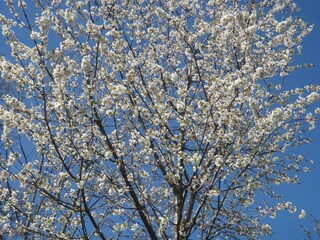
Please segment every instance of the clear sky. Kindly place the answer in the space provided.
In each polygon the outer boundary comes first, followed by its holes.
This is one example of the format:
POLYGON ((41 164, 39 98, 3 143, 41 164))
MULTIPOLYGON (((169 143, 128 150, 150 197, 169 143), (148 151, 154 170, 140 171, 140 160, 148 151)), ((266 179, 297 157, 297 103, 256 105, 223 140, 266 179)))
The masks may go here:
MULTIPOLYGON (((272 240, 294 240, 307 239, 300 225, 302 224, 306 226, 311 230, 314 226, 310 213, 320 220, 320 121, 318 120, 317 128, 309 135, 314 139, 313 143, 294 150, 303 155, 310 160, 314 160, 314 164, 312 172, 301 175, 301 183, 298 185, 285 185, 279 188, 279 190, 287 195, 286 199, 293 202, 297 206, 298 210, 296 214, 279 214, 278 218, 271 221, 274 231, 274 235, 265 239, 272 240), (301 208, 306 209, 308 216, 303 220, 298 219, 299 211, 301 208)), ((295 61, 299 63, 311 63, 315 64, 315 68, 304 70, 299 70, 290 76, 287 83, 288 87, 297 85, 301 86, 309 84, 315 84, 320 85, 320 0, 296 0, 297 5, 301 10, 299 14, 305 21, 314 24, 314 31, 303 41, 303 54, 296 57, 295 61)), ((320 239, 320 238, 315 235, 313 239, 320 239)))

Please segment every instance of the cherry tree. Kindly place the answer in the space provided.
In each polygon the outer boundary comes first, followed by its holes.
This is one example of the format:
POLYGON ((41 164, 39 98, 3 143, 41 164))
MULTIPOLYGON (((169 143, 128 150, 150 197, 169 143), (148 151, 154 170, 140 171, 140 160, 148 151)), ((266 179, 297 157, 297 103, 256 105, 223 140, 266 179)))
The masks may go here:
MULTIPOLYGON (((313 107, 319 99, 319 87, 313 85, 292 89, 284 88, 284 83, 290 81, 290 73, 301 66, 292 65, 293 57, 301 53, 302 40, 313 28, 296 15, 298 8, 292 0, 136 0, 128 1, 106 0, 51 0, 18 1, 6 0, 6 9, 1 9, 0 24, 8 51, 0 59, 0 75, 16 90, 2 96, 0 118, 3 125, 2 141, 6 146, 0 160, 0 236, 5 239, 189 239, 253 239, 272 234, 269 217, 274 218, 281 210, 298 211, 292 202, 283 202, 273 188, 280 184, 299 182, 298 173, 309 166, 302 155, 293 154, 293 148, 309 142, 303 133, 314 128, 316 117, 320 110, 313 107)), ((301 219, 307 213, 299 210, 301 219)))

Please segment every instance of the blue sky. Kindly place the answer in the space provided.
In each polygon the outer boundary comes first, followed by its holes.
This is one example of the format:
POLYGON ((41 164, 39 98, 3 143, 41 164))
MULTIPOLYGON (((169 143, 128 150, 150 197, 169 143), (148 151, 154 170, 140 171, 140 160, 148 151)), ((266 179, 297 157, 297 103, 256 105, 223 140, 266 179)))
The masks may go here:
MULTIPOLYGON (((309 135, 315 140, 312 144, 303 146, 295 150, 297 153, 302 154, 309 160, 314 160, 314 164, 312 172, 301 175, 301 183, 298 185, 285 185, 279 188, 279 192, 286 194, 286 200, 291 201, 297 206, 298 210, 302 208, 306 210, 308 215, 304 220, 297 219, 299 212, 293 214, 285 213, 279 214, 277 219, 270 221, 274 230, 274 235, 265 239, 272 240, 296 240, 305 239, 305 236, 300 226, 302 224, 306 226, 311 230, 314 226, 313 221, 310 215, 311 213, 320 220, 320 121, 318 120, 317 128, 309 135)), ((301 10, 299 14, 305 21, 314 24, 314 31, 303 41, 303 53, 301 56, 297 56, 295 60, 298 63, 311 63, 315 64, 315 68, 300 70, 289 76, 287 84, 293 87, 298 85, 301 86, 309 84, 315 84, 320 85, 320 0, 296 0, 298 6, 301 10)), ((314 239, 319 239, 320 237, 314 236, 314 239)))

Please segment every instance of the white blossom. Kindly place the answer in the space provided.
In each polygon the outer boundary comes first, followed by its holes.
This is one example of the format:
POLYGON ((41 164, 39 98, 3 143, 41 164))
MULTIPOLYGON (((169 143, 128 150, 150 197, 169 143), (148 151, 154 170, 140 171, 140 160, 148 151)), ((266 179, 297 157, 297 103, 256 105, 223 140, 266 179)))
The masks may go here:
POLYGON ((306 216, 306 211, 303 209, 301 209, 301 211, 299 215, 300 220, 301 219, 304 219, 306 216))
POLYGON ((307 99, 308 103, 312 104, 313 103, 317 102, 320 98, 320 95, 316 92, 312 92, 311 94, 307 96, 307 99))

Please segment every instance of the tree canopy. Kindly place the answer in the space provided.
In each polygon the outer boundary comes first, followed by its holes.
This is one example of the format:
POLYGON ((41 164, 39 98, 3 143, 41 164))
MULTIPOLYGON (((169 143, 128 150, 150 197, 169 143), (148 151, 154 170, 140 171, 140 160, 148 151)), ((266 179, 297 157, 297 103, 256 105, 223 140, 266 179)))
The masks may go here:
MULTIPOLYGON (((10 54, 4 53, 0 58, 0 75, 14 89, 1 97, 0 120, 3 125, 2 140, 5 145, 0 160, 0 236, 4 238, 43 239, 240 239, 255 239, 272 233, 272 227, 265 222, 265 217, 275 218, 279 210, 298 211, 292 202, 283 202, 273 189, 275 185, 299 182, 298 173, 308 166, 303 156, 292 153, 292 148, 310 142, 303 134, 315 127, 316 116, 320 109, 310 109, 319 99, 319 86, 309 85, 302 88, 284 89, 283 84, 295 69, 303 67, 292 64, 293 57, 301 52, 303 39, 313 28, 297 16, 298 6, 291 0, 138 0, 129 1, 107 0, 52 0, 16 1, 6 0, 7 10, 0 10, 0 26, 10 54)), ((304 218, 305 213, 303 209, 298 217, 304 218)))

